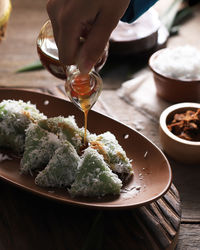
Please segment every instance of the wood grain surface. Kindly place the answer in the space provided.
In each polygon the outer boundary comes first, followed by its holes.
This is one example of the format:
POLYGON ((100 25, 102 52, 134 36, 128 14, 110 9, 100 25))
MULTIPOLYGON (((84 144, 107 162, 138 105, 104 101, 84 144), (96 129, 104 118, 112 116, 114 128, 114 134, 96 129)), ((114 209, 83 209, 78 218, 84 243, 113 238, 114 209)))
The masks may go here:
POLYGON ((177 233, 179 229, 181 212, 180 207, 180 202, 178 193, 173 185, 168 193, 156 202, 141 208, 122 211, 105 211, 85 209, 54 202, 49 200, 40 198, 29 193, 18 189, 1 181, 0 184, 1 193, 0 200, 0 249, 5 250, 31 250, 36 249, 40 250, 47 249, 51 250, 56 249, 62 250, 67 249, 73 250, 78 249, 165 249, 173 249, 177 242, 177 233))
MULTIPOLYGON (((80 209, 75 207, 69 207, 42 199, 13 187, 1 181, 0 186, 1 193, 0 198, 0 249, 4 250, 33 249, 81 249, 85 243, 92 226, 95 235, 99 236, 93 240, 99 243, 104 236, 104 243, 111 249, 164 249, 169 247, 174 248, 173 243, 178 242, 177 249, 199 250, 200 242, 199 234, 200 226, 200 198, 199 194, 200 186, 199 178, 200 174, 200 166, 191 166, 180 164, 169 158, 173 173, 173 183, 175 184, 166 195, 156 202, 138 210, 115 213, 98 214, 97 211, 80 209), (177 233, 180 221, 181 206, 182 208, 182 216, 179 235, 177 233), (143 246, 136 248, 139 242, 143 246), (180 206, 179 193, 182 205, 180 206), (105 229, 103 234, 101 228, 105 229), (123 224, 118 222, 122 220, 123 224), (75 219, 78 224, 74 223, 75 219)), ((163 108, 170 105, 170 103, 164 103, 152 94, 151 99, 153 103, 148 103, 149 99, 144 90, 153 85, 152 76, 144 65, 147 61, 129 57, 125 58, 109 58, 101 74, 104 80, 104 90, 94 109, 115 118, 145 135, 159 147, 161 147, 158 134, 158 118, 163 108), (122 82, 142 74, 148 74, 142 86, 134 96, 134 101, 128 102, 118 97, 118 90, 122 82)), ((35 43, 38 32, 47 18, 45 7, 47 1, 41 0, 14 0, 13 7, 10 21, 9 21, 5 39, 0 43, 0 87, 14 87, 32 89, 64 97, 62 81, 53 77, 45 70, 26 73, 16 74, 15 71, 38 60, 35 43)), ((199 38, 199 32, 200 12, 198 8, 195 13, 180 29, 179 35, 169 39, 168 47, 188 43, 200 49, 199 38)), ((107 249, 103 247, 99 249, 107 249)))

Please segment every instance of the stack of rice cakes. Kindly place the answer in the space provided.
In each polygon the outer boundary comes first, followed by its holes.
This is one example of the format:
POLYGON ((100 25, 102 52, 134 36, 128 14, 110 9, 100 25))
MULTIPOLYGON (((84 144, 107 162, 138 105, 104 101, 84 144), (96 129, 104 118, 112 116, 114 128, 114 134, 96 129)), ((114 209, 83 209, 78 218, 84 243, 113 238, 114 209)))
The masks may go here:
POLYGON ((36 185, 44 187, 66 187, 72 197, 80 196, 89 197, 95 197, 104 196, 109 194, 114 195, 119 195, 123 183, 124 175, 127 179, 133 175, 133 171, 131 162, 127 157, 125 152, 119 144, 114 135, 108 132, 99 135, 87 133, 88 147, 82 152, 84 133, 84 128, 79 128, 76 123, 74 116, 48 118, 37 110, 36 106, 28 102, 9 100, 5 100, 0 103, 0 146, 9 148, 19 154, 23 154, 20 166, 20 173, 27 174, 37 173, 35 180, 36 185))

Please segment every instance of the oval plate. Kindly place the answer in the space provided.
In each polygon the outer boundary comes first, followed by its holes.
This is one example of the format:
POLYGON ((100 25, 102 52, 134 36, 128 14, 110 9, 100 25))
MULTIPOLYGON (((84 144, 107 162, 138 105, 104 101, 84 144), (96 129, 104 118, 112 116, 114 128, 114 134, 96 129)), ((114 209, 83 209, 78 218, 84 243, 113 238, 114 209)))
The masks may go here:
MULTIPOLYGON (((0 163, 0 178, 19 187, 38 195, 65 203, 82 206, 97 208, 114 209, 138 207, 151 202, 163 195, 168 189, 170 187, 172 175, 170 166, 164 154, 151 142, 141 134, 117 121, 94 111, 89 111, 88 128, 90 132, 99 134, 108 131, 112 132, 116 137, 123 148, 126 152, 128 157, 134 161, 132 161, 134 172, 134 176, 124 188, 119 196, 109 196, 102 198, 95 199, 77 198, 75 199, 70 197, 66 189, 56 189, 42 188, 35 185, 33 176, 19 175, 19 169, 20 159, 7 160, 0 163)), ((83 113, 79 110, 71 103, 67 101, 50 95, 22 90, 10 89, 0 89, 0 102, 4 99, 9 99, 29 101, 34 104, 36 104, 39 110, 49 117, 61 115, 65 116, 74 115, 78 125, 82 127, 84 120, 83 113)))

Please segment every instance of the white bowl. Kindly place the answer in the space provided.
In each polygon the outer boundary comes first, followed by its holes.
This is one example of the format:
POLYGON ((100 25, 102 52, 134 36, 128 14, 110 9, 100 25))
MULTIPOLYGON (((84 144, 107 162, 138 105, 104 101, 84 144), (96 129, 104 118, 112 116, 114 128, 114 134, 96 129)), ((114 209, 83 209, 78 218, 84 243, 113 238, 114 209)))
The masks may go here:
POLYGON ((179 113, 185 112, 187 110, 196 110, 200 108, 200 103, 178 103, 167 108, 163 111, 160 117, 160 141, 164 152, 175 160, 183 163, 190 164, 200 164, 200 141, 191 141, 179 138, 179 137, 175 135, 168 129, 167 125, 172 118, 173 118, 174 114, 179 113))

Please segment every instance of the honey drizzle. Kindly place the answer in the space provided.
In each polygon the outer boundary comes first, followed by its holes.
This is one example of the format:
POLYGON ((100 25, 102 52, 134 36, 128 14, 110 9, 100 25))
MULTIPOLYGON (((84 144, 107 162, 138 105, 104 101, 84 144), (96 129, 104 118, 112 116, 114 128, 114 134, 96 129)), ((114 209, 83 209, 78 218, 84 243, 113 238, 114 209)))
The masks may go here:
POLYGON ((89 110, 85 110, 84 112, 84 116, 85 122, 84 123, 85 127, 84 134, 84 145, 88 144, 87 143, 87 129, 88 115, 89 110))
POLYGON ((73 88, 76 92, 78 95, 79 100, 80 98, 80 104, 81 108, 84 113, 84 145, 87 145, 87 129, 88 117, 88 113, 91 107, 90 100, 90 94, 87 94, 91 92, 90 80, 90 76, 88 75, 83 75, 81 74, 74 79, 73 88))
POLYGON ((88 145, 87 140, 87 133, 88 117, 88 113, 89 111, 96 101, 102 89, 102 81, 98 74, 96 72, 91 74, 83 74, 79 72, 75 71, 77 70, 73 68, 72 69, 68 68, 67 75, 67 80, 65 85, 65 89, 68 96, 72 102, 82 110, 84 114, 84 128, 85 126, 84 135, 84 139, 83 148, 87 146, 88 145))
POLYGON ((87 127, 88 119, 88 115, 90 108, 90 106, 89 97, 85 98, 78 97, 80 98, 80 105, 82 110, 84 114, 84 145, 87 145, 87 127))

